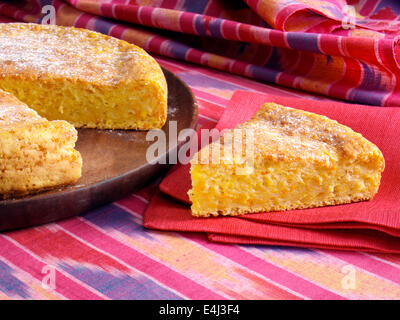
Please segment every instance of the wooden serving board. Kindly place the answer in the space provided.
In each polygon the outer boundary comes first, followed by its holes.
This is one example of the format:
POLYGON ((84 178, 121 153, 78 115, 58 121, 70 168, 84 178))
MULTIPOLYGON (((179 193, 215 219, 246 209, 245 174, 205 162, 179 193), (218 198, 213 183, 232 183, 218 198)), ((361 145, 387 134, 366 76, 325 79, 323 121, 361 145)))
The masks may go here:
MULTIPOLYGON (((76 185, 58 189, 23 198, 0 201, 0 231, 8 230, 38 225, 74 216, 123 197, 137 190, 161 174, 169 166, 164 164, 149 164, 146 159, 146 150, 154 141, 146 141, 146 131, 79 129, 77 147, 83 158, 83 175, 76 185)), ((166 125, 162 128, 169 142, 169 121, 176 120, 178 132, 186 128, 195 128, 198 110, 196 101, 191 91, 187 85, 170 71, 163 69, 168 85, 168 116, 166 125)), ((167 143, 167 154, 161 154, 162 157, 176 151, 181 146, 177 142, 167 143)))

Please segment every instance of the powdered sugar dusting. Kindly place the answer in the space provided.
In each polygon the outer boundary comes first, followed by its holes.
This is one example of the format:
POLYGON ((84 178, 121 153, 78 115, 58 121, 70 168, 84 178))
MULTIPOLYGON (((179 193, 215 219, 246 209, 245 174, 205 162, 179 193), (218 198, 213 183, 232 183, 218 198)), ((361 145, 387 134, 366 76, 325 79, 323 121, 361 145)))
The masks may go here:
POLYGON ((141 53, 140 49, 114 38, 105 36, 86 30, 47 25, 27 24, 1 24, 0 29, 0 61, 2 65, 0 76, 4 77, 10 74, 15 75, 21 74, 40 77, 60 77, 93 82, 100 81, 104 84, 116 84, 129 73, 132 65, 141 53))

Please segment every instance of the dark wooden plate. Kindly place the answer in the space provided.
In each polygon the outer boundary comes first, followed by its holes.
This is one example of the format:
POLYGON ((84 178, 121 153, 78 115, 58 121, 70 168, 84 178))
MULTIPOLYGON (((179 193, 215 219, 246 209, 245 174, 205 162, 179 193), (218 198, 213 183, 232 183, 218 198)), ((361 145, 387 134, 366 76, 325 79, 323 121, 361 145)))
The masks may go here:
MULTIPOLYGON (((135 191, 160 175, 168 166, 164 164, 149 164, 146 159, 146 150, 154 141, 146 141, 146 131, 79 129, 77 148, 81 153, 83 158, 83 172, 82 177, 76 185, 18 199, 12 199, 0 201, 0 231, 8 230, 38 225, 78 215, 99 206, 119 199, 135 191)), ((169 121, 176 120, 178 131, 187 128, 195 128, 197 120, 197 104, 191 91, 185 83, 169 71, 163 68, 168 84, 169 97, 168 102, 168 117, 166 125, 162 128, 169 142, 169 121)), ((159 156, 164 157, 177 150, 182 143, 174 142, 167 144, 167 150, 165 154, 159 156)))

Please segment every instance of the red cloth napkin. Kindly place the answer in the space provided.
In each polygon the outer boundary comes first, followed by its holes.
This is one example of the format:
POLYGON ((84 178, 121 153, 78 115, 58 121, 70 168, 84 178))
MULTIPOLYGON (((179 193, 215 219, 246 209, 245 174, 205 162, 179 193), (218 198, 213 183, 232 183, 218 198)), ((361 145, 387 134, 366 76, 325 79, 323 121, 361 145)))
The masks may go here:
POLYGON ((396 130, 400 127, 400 109, 363 106, 331 101, 323 101, 266 95, 256 93, 236 91, 217 125, 217 129, 230 128, 249 119, 264 102, 273 102, 325 115, 342 123, 361 133, 379 147, 384 155, 386 163, 379 192, 372 201, 302 210, 250 214, 237 217, 195 218, 191 216, 187 191, 190 187, 189 165, 177 165, 165 178, 160 185, 160 190, 168 196, 158 192, 153 198, 145 214, 144 225, 148 228, 165 230, 207 232, 209 239, 213 241, 235 243, 287 245, 295 246, 357 250, 393 252, 400 252, 400 211, 400 141, 396 130))

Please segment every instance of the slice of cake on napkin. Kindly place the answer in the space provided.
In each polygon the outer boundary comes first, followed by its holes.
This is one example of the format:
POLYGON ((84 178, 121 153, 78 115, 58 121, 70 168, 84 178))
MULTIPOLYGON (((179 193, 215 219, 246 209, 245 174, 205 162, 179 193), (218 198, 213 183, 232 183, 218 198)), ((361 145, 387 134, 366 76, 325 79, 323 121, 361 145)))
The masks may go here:
POLYGON ((199 151, 191 161, 191 172, 192 188, 189 192, 192 214, 201 217, 221 215, 237 215, 255 212, 277 211, 343 204, 372 199, 377 192, 380 184, 381 175, 385 165, 383 155, 377 146, 349 128, 327 117, 267 102, 250 120, 225 133, 217 142, 212 143, 199 151))
POLYGON ((65 121, 48 121, 40 116, 26 105, 10 94, 0 90, 0 199, 29 194, 59 186, 75 183, 81 177, 82 160, 80 154, 74 148, 77 137, 77 132, 73 126, 65 121))

